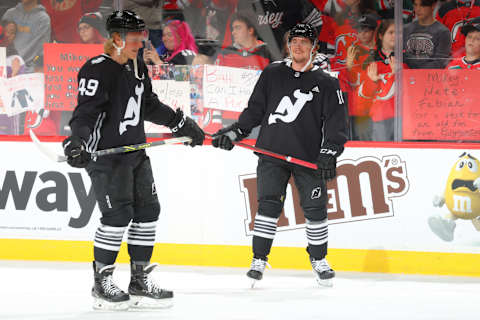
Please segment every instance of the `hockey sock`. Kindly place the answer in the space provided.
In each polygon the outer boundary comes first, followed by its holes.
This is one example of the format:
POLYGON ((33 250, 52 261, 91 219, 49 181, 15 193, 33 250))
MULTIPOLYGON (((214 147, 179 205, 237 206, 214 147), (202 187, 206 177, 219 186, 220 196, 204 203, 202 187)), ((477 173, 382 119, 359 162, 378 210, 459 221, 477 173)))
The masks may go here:
POLYGON ((311 257, 316 260, 320 260, 324 258, 327 253, 328 237, 328 220, 326 219, 322 221, 313 221, 306 219, 306 232, 308 243, 308 251, 311 257))
POLYGON ((276 233, 278 218, 273 218, 257 214, 255 218, 253 234, 253 247, 254 257, 261 259, 266 260, 272 246, 274 237, 275 237, 276 233))
POLYGON ((139 261, 150 261, 153 251, 155 241, 156 229, 157 222, 155 221, 153 222, 132 222, 128 230, 128 237, 127 241, 128 245, 128 250, 131 260, 136 262, 139 261))
POLYGON ((114 263, 118 254, 126 227, 115 227, 103 225, 100 225, 97 229, 94 240, 94 257, 96 262, 101 264, 110 265, 114 263))

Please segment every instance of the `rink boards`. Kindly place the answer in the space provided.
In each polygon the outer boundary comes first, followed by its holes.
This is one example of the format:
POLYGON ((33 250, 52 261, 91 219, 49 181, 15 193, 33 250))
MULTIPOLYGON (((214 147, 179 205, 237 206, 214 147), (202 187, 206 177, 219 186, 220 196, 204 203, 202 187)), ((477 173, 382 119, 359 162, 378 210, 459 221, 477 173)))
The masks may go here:
MULTIPOLYGON (((403 273, 441 274, 480 276, 480 233, 474 226, 472 218, 480 207, 480 192, 472 184, 480 175, 480 151, 476 145, 461 145, 398 144, 350 144, 339 160, 337 179, 328 184, 329 206, 329 260, 336 270, 403 273), (431 229, 427 221, 434 216, 450 216, 458 216, 452 242, 441 240, 431 229), (447 199, 447 204, 437 208, 432 202, 436 195, 447 199), (445 189, 451 189, 455 180, 455 190, 445 193, 445 189)), ((157 191, 162 209, 157 230, 157 243, 153 261, 166 264, 247 267, 251 258, 251 231, 256 210, 256 156, 249 150, 237 148, 230 152, 215 149, 210 146, 192 148, 181 146, 162 146, 148 150, 154 170, 157 191)), ((94 200, 88 175, 63 163, 54 163, 38 152, 31 142, 0 142, 3 152, 0 180, 0 259, 79 261, 90 261, 92 257, 92 240, 100 215, 94 200)), ((287 189, 287 197, 269 262, 276 268, 310 269, 305 251, 306 241, 304 220, 295 186, 291 183, 287 189)), ((46 145, 61 154, 61 145, 57 142, 46 145)), ((126 250, 122 247, 119 262, 128 262, 126 250)))

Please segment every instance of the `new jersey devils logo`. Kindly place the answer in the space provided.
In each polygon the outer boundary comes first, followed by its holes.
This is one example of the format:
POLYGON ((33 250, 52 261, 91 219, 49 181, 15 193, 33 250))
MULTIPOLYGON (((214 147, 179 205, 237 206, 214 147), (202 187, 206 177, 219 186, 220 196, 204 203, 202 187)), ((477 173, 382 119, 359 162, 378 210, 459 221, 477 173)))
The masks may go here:
POLYGON ((298 99, 293 104, 289 96, 284 96, 278 105, 274 113, 269 115, 268 123, 269 125, 277 122, 278 119, 286 123, 293 122, 297 117, 307 102, 311 101, 313 98, 313 92, 303 93, 298 89, 294 91, 294 97, 298 99))

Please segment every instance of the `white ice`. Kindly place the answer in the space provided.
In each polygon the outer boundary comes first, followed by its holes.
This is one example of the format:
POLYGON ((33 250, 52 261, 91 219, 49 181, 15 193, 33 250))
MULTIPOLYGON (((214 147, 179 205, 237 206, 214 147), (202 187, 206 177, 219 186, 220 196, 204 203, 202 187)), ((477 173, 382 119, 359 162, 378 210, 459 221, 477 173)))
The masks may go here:
MULTIPOLYGON (((237 320, 254 319, 258 320, 337 319, 393 320, 439 319, 480 319, 479 304, 480 278, 404 275, 337 272, 333 288, 319 288, 310 271, 267 269, 264 278, 255 289, 250 289, 244 268, 224 268, 169 266, 161 266, 154 271, 154 277, 166 288, 174 290, 174 306, 170 309, 155 311, 100 312, 92 310, 90 292, 93 279, 91 265, 87 263, 0 261, 0 319, 30 319, 39 320, 80 319, 91 320, 156 319, 183 320, 220 319, 237 320)), ((129 278, 129 267, 125 264, 119 264, 113 277, 122 288, 127 289, 129 278)))

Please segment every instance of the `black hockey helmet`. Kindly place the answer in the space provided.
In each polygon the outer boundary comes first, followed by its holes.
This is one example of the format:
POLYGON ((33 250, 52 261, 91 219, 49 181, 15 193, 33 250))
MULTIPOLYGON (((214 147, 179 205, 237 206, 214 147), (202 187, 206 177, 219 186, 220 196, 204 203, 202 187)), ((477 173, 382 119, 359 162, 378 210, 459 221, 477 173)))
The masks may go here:
POLYGON ((138 16, 135 12, 128 10, 121 11, 114 11, 107 19, 106 24, 106 28, 110 36, 115 32, 121 33, 134 32, 140 32, 145 31, 146 26, 144 20, 138 16))
POLYGON ((290 43, 293 38, 296 37, 303 37, 309 39, 313 43, 315 43, 317 39, 317 33, 315 29, 310 24, 300 23, 295 26, 289 31, 288 39, 288 43, 290 43))

